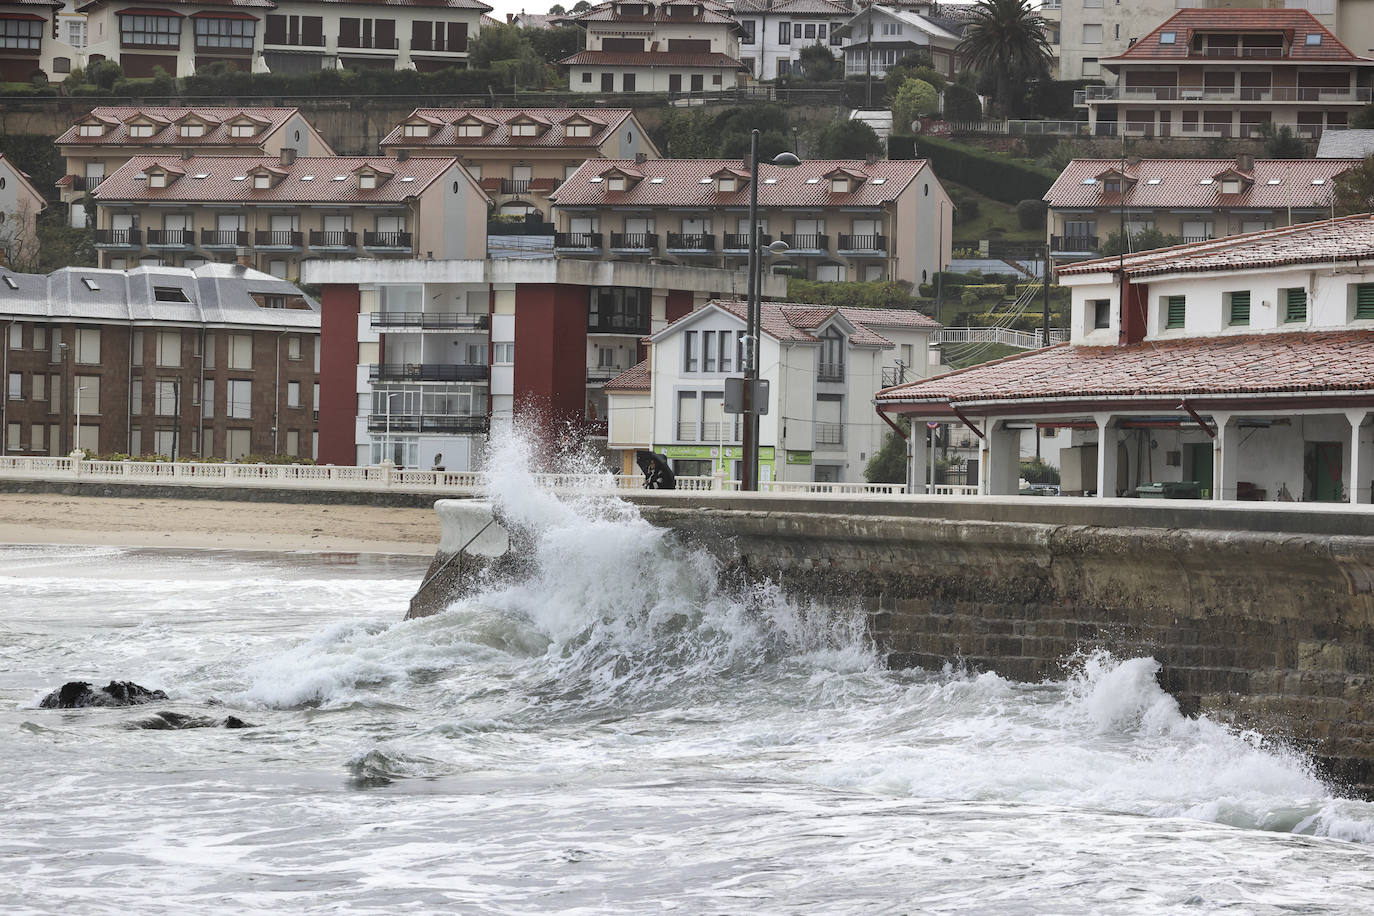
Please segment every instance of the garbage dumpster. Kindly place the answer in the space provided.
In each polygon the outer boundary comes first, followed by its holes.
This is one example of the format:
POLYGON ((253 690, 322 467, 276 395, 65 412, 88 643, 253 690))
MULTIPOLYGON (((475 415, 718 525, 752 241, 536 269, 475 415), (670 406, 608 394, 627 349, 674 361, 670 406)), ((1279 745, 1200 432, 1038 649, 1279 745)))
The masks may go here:
POLYGON ((1172 482, 1164 484, 1164 498, 1173 499, 1198 499, 1200 495, 1200 484, 1195 481, 1183 481, 1181 482, 1172 482))
POLYGON ((1161 482, 1153 482, 1138 486, 1135 490, 1136 496, 1140 498, 1158 499, 1165 498, 1165 490, 1166 484, 1161 482))

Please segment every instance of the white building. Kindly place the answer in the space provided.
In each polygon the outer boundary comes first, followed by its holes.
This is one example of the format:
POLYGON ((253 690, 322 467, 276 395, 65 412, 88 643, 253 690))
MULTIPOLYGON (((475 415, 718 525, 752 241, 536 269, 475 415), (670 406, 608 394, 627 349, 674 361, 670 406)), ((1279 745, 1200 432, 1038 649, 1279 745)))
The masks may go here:
MULTIPOLYGON (((1361 215, 1260 232, 1133 255, 1083 262, 1060 269, 1059 282, 1072 288, 1072 342, 878 392, 878 409, 912 418, 960 423, 980 440, 980 493, 1016 493, 1019 431, 1026 427, 1072 429, 1072 442, 1059 453, 1064 493, 1105 496, 1172 494, 1214 499, 1371 502, 1374 458, 1374 219, 1361 215)), ((922 480, 925 455, 917 455, 914 477, 922 480)))
MULTIPOLYGON (((881 387, 928 374, 928 350, 940 325, 916 311, 842 308, 794 303, 763 303, 760 374, 770 385, 768 409, 760 424, 760 480, 862 482, 865 465, 880 446, 889 428, 873 410, 872 394, 881 387)), ((735 481, 742 478, 741 417, 724 413, 725 379, 742 375, 740 357, 745 328, 745 302, 718 299, 651 336, 649 360, 606 385, 610 417, 608 447, 631 453, 637 448, 649 448, 669 458, 677 475, 722 475, 735 481)))
POLYGON ((838 57, 842 40, 837 30, 853 17, 853 11, 847 3, 829 0, 737 0, 733 11, 743 31, 740 41, 740 60, 757 79, 770 80, 798 73, 801 51, 808 47, 818 45, 827 49, 833 56, 838 57))
POLYGON ((871 76, 876 79, 885 76, 887 71, 905 57, 918 51, 928 51, 932 68, 952 81, 962 69, 962 57, 955 52, 961 37, 928 17, 907 10, 875 4, 864 9, 850 19, 841 29, 846 76, 871 76))

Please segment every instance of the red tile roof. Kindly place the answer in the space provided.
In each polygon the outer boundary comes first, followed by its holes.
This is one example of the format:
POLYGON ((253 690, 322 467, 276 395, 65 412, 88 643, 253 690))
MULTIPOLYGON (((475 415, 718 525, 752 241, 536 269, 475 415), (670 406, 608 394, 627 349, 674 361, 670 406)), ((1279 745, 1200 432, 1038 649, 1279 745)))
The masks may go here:
POLYGON ((651 387, 651 371, 649 362, 647 358, 628 370, 605 383, 603 387, 604 391, 649 391, 651 387))
POLYGON ((703 9, 700 16, 670 16, 663 7, 671 4, 649 0, 642 0, 642 5, 649 6, 649 13, 639 16, 623 15, 615 10, 621 1, 610 2, 598 4, 578 14, 570 14, 560 19, 584 25, 588 23, 706 23, 735 25, 726 5, 710 0, 694 3, 674 3, 670 5, 700 5, 703 9))
MULTIPOLYGON (((457 164, 457 159, 412 157, 403 161, 385 157, 300 157, 288 166, 280 166, 278 157, 248 157, 203 155, 184 160, 175 156, 136 156, 103 180, 93 194, 98 201, 249 202, 346 203, 398 203, 417 196, 457 164), (183 171, 185 175, 162 189, 147 188, 147 181, 135 178, 156 164, 183 171), (394 175, 374 189, 360 189, 355 171, 366 164, 394 175), (264 167, 284 171, 287 176, 272 188, 253 188, 250 171, 264 167)), ((465 168, 454 171, 455 179, 472 182, 465 168)))
POLYGON ((1056 269, 1061 277, 1122 269, 1129 277, 1142 277, 1170 273, 1246 270, 1306 263, 1334 263, 1374 259, 1374 218, 1368 215, 1356 215, 1228 237, 1220 239, 1154 250, 1119 258, 1115 256, 1074 263, 1056 269))
MULTIPOLYGON (((152 6, 162 6, 233 7, 242 7, 268 9, 275 9, 277 5, 275 0, 161 0, 152 6)), ((89 0, 76 6, 76 12, 86 13, 108 2, 113 4, 113 0, 89 0)))
POLYGON ((1305 9, 1185 9, 1178 12, 1118 56, 1101 59, 1103 63, 1115 62, 1126 63, 1163 60, 1173 61, 1190 59, 1191 37, 1196 33, 1284 33, 1282 57, 1219 58, 1193 54, 1191 58, 1223 66, 1234 60, 1243 60, 1249 64, 1278 63, 1286 61, 1335 61, 1366 62, 1370 59, 1357 56, 1305 9), (1176 40, 1170 44, 1160 44, 1160 34, 1173 32, 1176 40), (1308 33, 1321 35, 1321 44, 1309 45, 1305 40, 1308 33))
POLYGON ((200 147, 220 145, 252 149, 261 146, 263 139, 285 124, 291 117, 299 113, 298 108, 190 108, 149 106, 145 107, 97 107, 81 118, 56 139, 55 144, 96 147, 122 145, 146 147, 189 146, 200 147), (203 137, 181 138, 173 124, 188 114, 200 117, 211 125, 203 137), (164 125, 150 137, 130 137, 126 122, 140 114, 164 125), (253 137, 230 137, 228 122, 242 114, 263 126, 253 137), (110 125, 100 137, 80 137, 76 124, 92 116, 110 125))
POLYGON ((595 148, 608 141, 633 113, 632 109, 483 109, 417 108, 381 141, 382 147, 405 147, 518 148, 595 148), (555 125, 534 137, 512 137, 509 124, 512 118, 524 114, 541 117, 555 125), (496 126, 481 137, 458 137, 454 123, 470 115, 496 126), (403 132, 403 123, 417 117, 442 125, 428 137, 406 137, 403 132), (568 137, 559 125, 578 115, 593 123, 591 137, 568 137))
POLYGON ((808 15, 854 17, 854 11, 843 4, 829 0, 779 0, 775 3, 770 0, 740 0, 735 5, 736 15, 756 15, 764 13, 776 15, 804 16, 808 15))
MULTIPOLYGON (((873 329, 882 328, 931 330, 941 327, 937 322, 914 310, 848 308, 806 303, 782 302, 763 302, 760 320, 763 331, 780 340, 814 342, 818 339, 813 332, 836 315, 843 317, 855 330, 850 339, 855 345, 888 348, 895 344, 873 329)), ((743 300, 712 300, 717 305, 742 319, 747 316, 747 302, 743 300)))
MULTIPOLYGON (((630 160, 589 160, 562 184, 554 195, 558 207, 601 207, 630 206, 714 208, 748 206, 748 182, 741 183, 739 191, 721 193, 711 176, 722 169, 741 166, 739 159, 659 159, 636 164, 630 160), (605 182, 591 181, 611 167, 639 169, 647 176, 625 191, 608 191, 605 182)), ((765 207, 875 207, 895 200, 927 166, 926 160, 902 160, 867 163, 860 160, 809 160, 794 168, 784 168, 767 163, 760 165, 759 205, 765 207), (867 180, 850 192, 833 192, 823 176, 837 167, 846 167, 866 176, 867 180)))
POLYGON ((875 397, 880 406, 913 405, 968 407, 993 403, 1003 409, 1015 402, 1054 400, 1067 411, 1092 400, 1134 398, 1144 401, 1190 397, 1254 396, 1270 393, 1374 393, 1374 331, 1333 331, 1183 338, 1112 347, 1054 346, 879 391, 875 397))
POLYGON ((581 65, 635 67, 720 68, 725 69, 749 70, 742 62, 725 54, 717 52, 623 51, 583 50, 558 62, 562 66, 581 65))
MULTIPOLYGON (((1210 208, 1315 209, 1329 206, 1333 178, 1360 164, 1360 159, 1303 159, 1255 160, 1250 176, 1254 183, 1237 194, 1223 194, 1216 176, 1235 167, 1234 159, 1149 159, 1125 165, 1124 174, 1135 182, 1129 184, 1125 196, 1128 209, 1168 208, 1210 208)), ((1043 198, 1054 208, 1115 208, 1121 200, 1121 194, 1105 192, 1099 179, 1102 174, 1122 172, 1120 160, 1075 159, 1070 162, 1043 198)))

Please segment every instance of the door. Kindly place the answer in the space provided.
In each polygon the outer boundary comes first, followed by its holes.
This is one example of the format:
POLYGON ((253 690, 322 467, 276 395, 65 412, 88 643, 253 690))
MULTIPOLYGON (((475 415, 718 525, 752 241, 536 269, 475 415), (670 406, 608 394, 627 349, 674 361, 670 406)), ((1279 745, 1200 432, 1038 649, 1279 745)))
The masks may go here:
POLYGON ((1340 502, 1345 500, 1346 496, 1342 478, 1343 474, 1343 442, 1308 442, 1305 449, 1306 490, 1311 499, 1320 502, 1340 502))
POLYGON ((602 73, 600 79, 601 91, 606 92, 612 92, 614 88, 614 75, 611 73, 602 73))
POLYGON ((636 91, 636 75, 632 73, 626 73, 622 75, 622 91, 627 92, 631 92, 636 91))
POLYGON ((682 78, 680 74, 671 74, 669 77, 669 91, 673 93, 678 93, 682 91, 682 78))
POLYGON ((701 74, 693 74, 690 78, 691 92, 700 92, 704 90, 704 76, 701 74))
POLYGON ((1213 477, 1213 445, 1209 442, 1204 443, 1189 443, 1185 445, 1190 471, 1189 479, 1197 484, 1199 497, 1204 499, 1212 497, 1213 477))

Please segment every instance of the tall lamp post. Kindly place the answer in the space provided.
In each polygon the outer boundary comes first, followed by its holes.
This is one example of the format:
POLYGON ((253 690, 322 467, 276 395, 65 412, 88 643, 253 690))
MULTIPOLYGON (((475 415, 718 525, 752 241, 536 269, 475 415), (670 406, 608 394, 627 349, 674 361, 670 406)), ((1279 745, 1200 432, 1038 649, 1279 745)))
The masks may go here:
POLYGON ((81 415, 81 393, 86 390, 86 386, 78 386, 75 390, 76 395, 75 402, 75 440, 73 444, 73 450, 81 448, 80 441, 81 415))
MULTIPOLYGON (((742 491, 757 491, 759 487, 758 472, 759 462, 760 406, 755 399, 759 378, 761 340, 760 271, 763 255, 758 215, 759 149, 760 130, 754 128, 751 132, 750 171, 748 290, 746 321, 745 376, 743 403, 744 425, 742 439, 743 462, 742 491)), ((793 153, 783 151, 771 160, 775 166, 790 168, 799 165, 801 160, 793 153)), ((778 240, 767 247, 770 252, 777 253, 787 250, 787 244, 778 240)))
POLYGON ((75 443, 71 443, 71 448, 66 447, 67 431, 66 419, 70 408, 71 386, 69 359, 69 345, 64 342, 58 342, 63 366, 62 381, 62 390, 60 394, 62 398, 62 435, 63 443, 62 454, 67 455, 75 448, 75 443))

